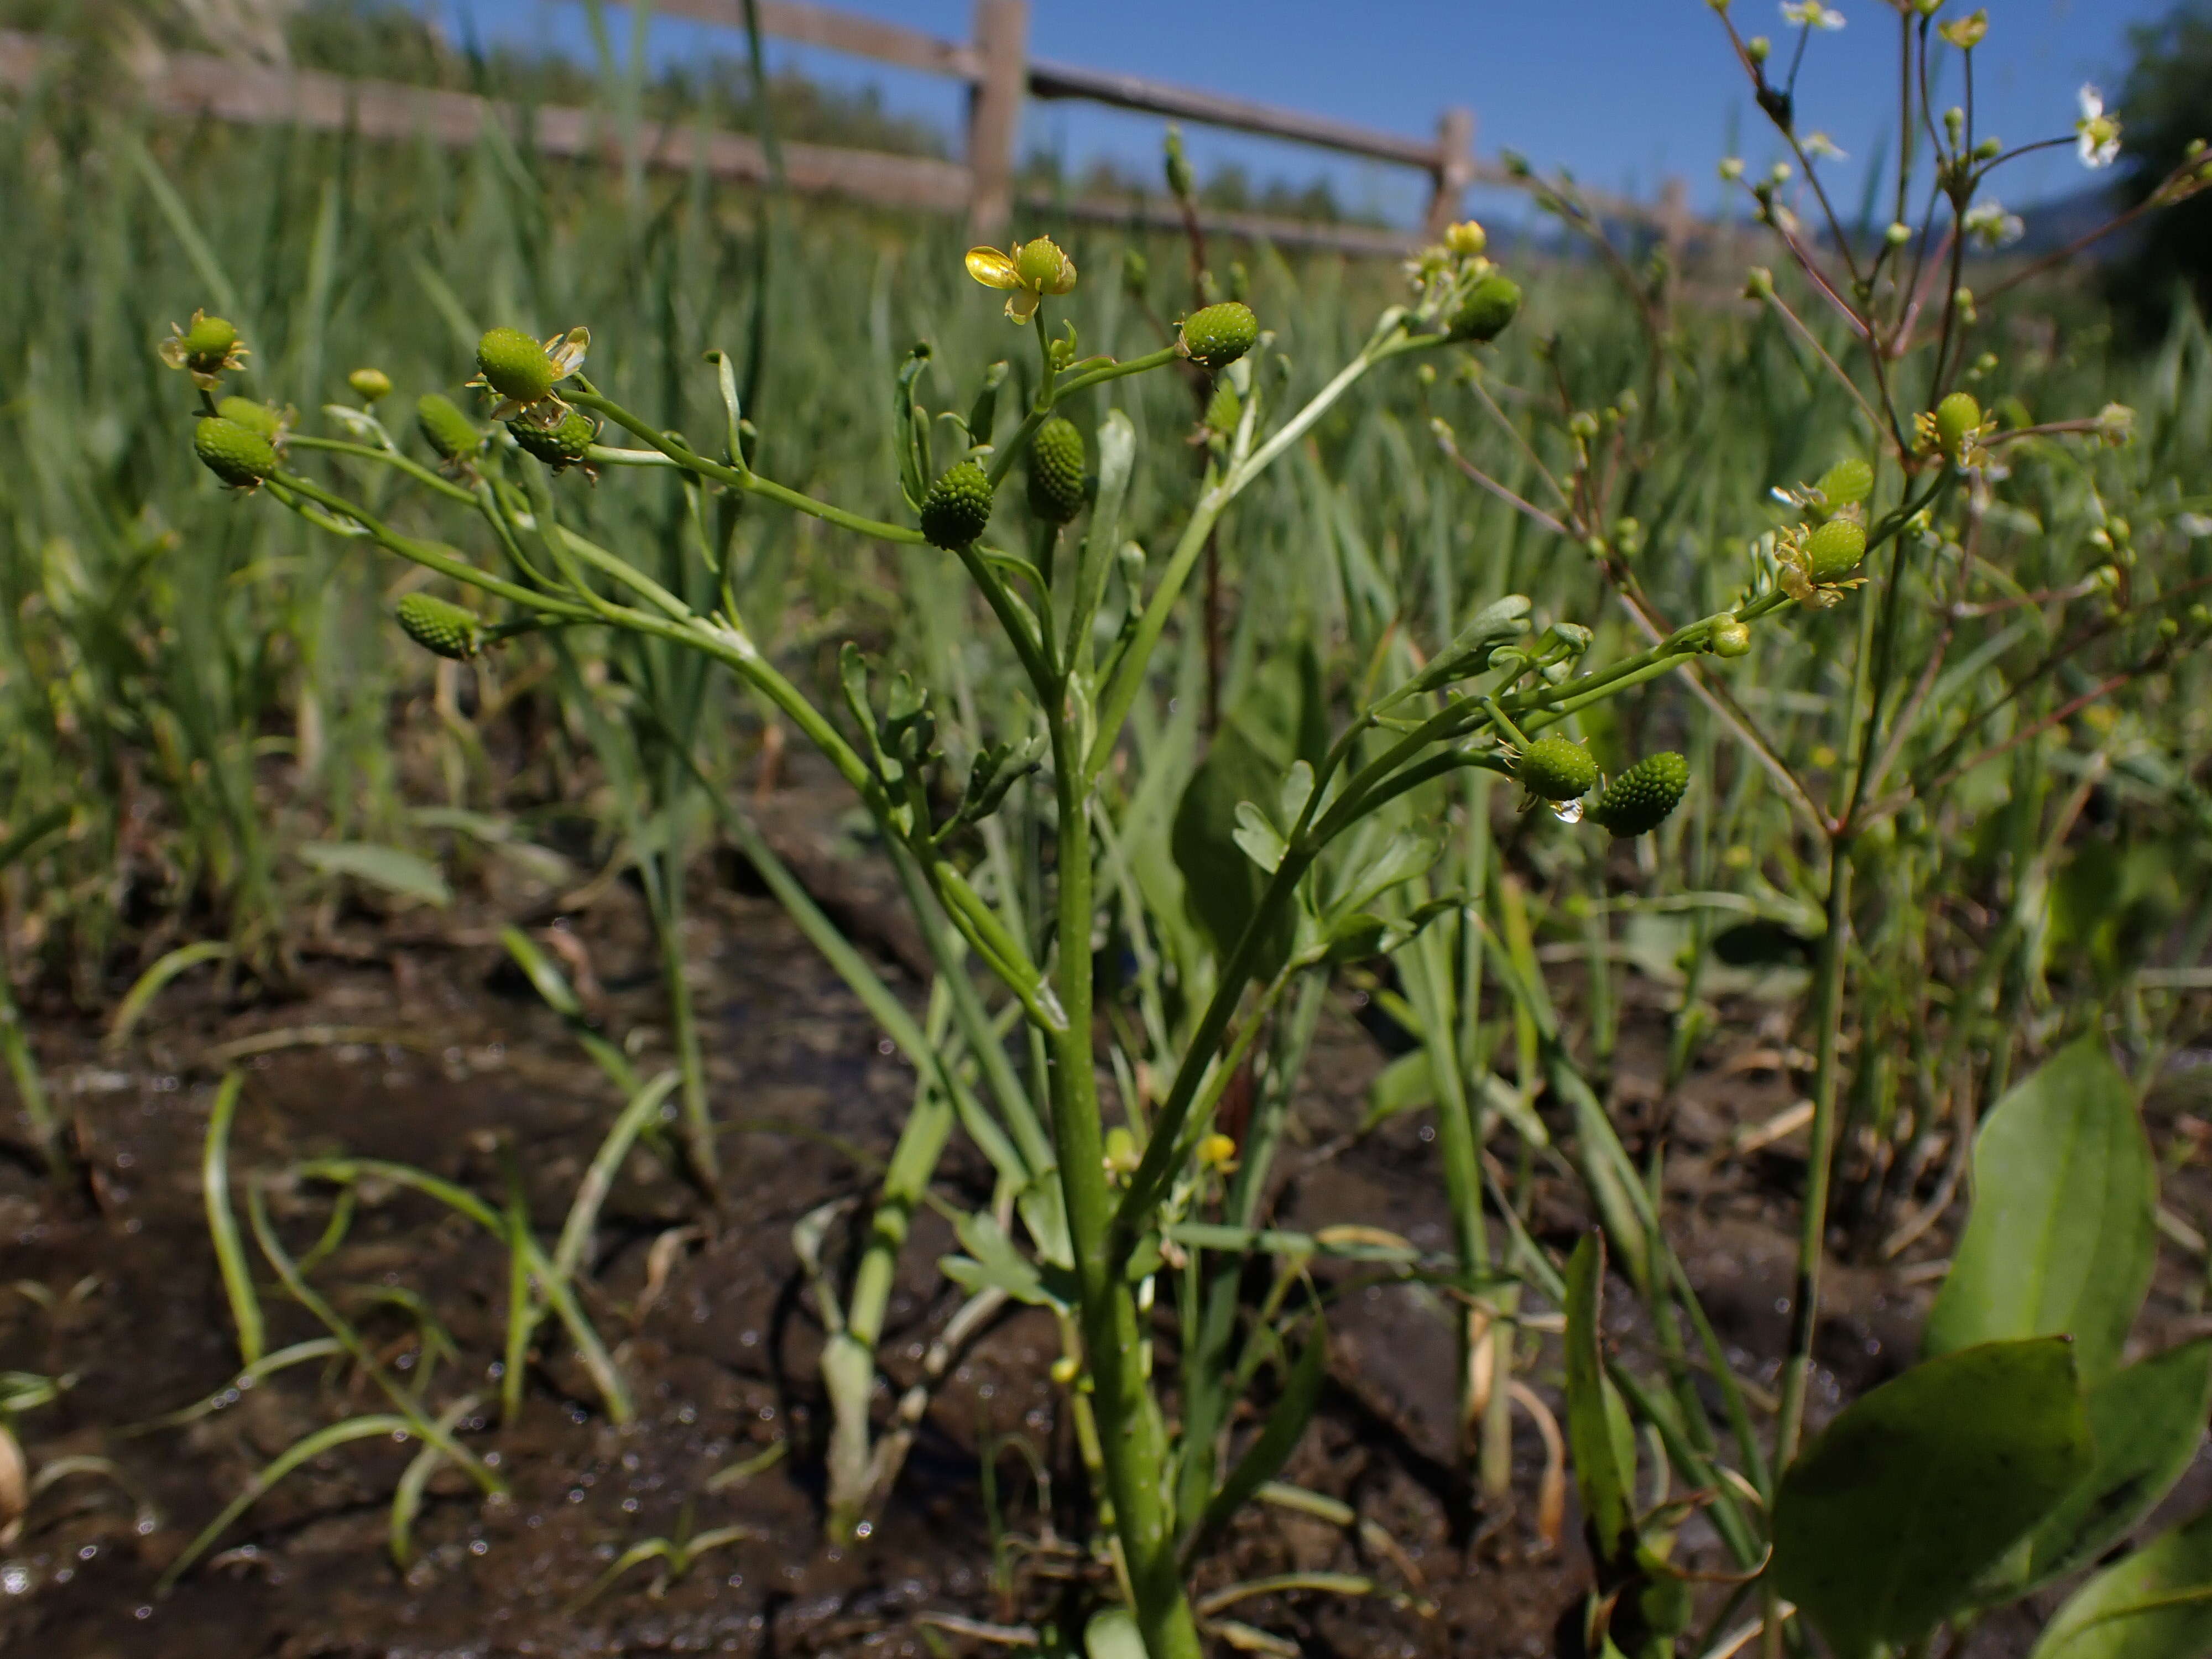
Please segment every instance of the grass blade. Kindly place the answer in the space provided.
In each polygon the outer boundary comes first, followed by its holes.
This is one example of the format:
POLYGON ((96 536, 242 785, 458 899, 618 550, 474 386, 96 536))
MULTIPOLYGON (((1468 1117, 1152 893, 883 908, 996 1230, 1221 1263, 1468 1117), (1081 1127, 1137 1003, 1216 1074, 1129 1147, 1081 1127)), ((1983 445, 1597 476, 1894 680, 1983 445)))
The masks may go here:
POLYGON ((229 1135, 243 1085, 242 1073, 227 1073, 218 1090, 204 1139, 202 1173, 204 1201, 210 1233, 237 1334, 242 1364, 249 1371, 264 1358, 264 1332, 263 1317, 232 1204, 229 1182, 229 1135))

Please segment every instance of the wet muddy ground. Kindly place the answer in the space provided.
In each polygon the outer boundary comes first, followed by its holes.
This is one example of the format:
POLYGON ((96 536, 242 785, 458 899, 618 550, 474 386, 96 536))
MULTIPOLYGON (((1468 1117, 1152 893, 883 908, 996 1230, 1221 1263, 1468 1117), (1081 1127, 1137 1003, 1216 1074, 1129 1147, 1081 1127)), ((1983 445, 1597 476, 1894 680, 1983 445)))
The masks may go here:
MULTIPOLYGON (((84 1181, 58 1193, 21 1157, 0 1158, 0 1368, 75 1379, 17 1425, 33 1471, 90 1458, 38 1495, 20 1538, 0 1553, 0 1650, 46 1659, 311 1659, 311 1656, 902 1655, 993 1651, 956 1621, 1034 1621, 1079 1599, 1087 1573, 1076 1446, 1048 1369, 1059 1347, 1048 1316, 1024 1310, 988 1328, 936 1395, 902 1480, 866 1542, 842 1551, 823 1547, 820 1322, 793 1249, 793 1223, 831 1199, 862 1195, 908 1105, 913 1077, 774 902, 733 883, 700 895, 690 944, 723 1144, 728 1196, 718 1211, 647 1153, 633 1156, 601 1216, 585 1303, 633 1387, 637 1420, 613 1428, 565 1340, 547 1328, 514 1425, 496 1420, 507 1255, 468 1224, 420 1195, 376 1184, 314 1278, 372 1340, 379 1359, 442 1407, 473 1393, 462 1434, 512 1485, 490 1502, 449 1468, 431 1480, 404 1571, 386 1551, 391 1493, 417 1448, 384 1437, 335 1448, 273 1488, 167 1597, 152 1588, 165 1564, 277 1453, 310 1431, 385 1404, 354 1367, 301 1364, 177 1427, 131 1429, 227 1390, 239 1359, 207 1232, 199 1162, 221 1044, 279 1032, 246 1066, 232 1163, 242 1175, 337 1152, 410 1163, 500 1201, 511 1146, 540 1237, 550 1237, 620 1101, 506 960, 484 916, 342 917, 304 961, 301 999, 232 1003, 210 973, 179 981, 125 1051, 103 1053, 94 1025, 50 1017, 33 1027, 53 1087, 76 1115, 84 1181), (733 1527, 743 1532, 663 1585, 652 1562, 589 1594, 625 1549, 733 1527), (451 1340, 426 1348, 414 1304, 451 1340)), ((1395 1542, 1381 1550, 1321 1521, 1267 1510, 1248 1515, 1200 1575, 1205 1590, 1287 1570, 1367 1572, 1404 1594, 1394 1601, 1298 1593, 1240 1602, 1235 1615, 1318 1655, 1544 1655, 1588 1582, 1573 1517, 1555 1549, 1535 1526, 1543 1440, 1521 1421, 1514 1507, 1478 1504, 1453 1450, 1454 1346, 1442 1320, 1401 1285, 1349 1293, 1334 1311, 1329 1395, 1285 1478, 1346 1498, 1395 1542)), ((1669 1113, 1669 1186, 1686 1260, 1747 1376, 1771 1381, 1784 1344, 1801 1133, 1740 1156, 1731 1149, 1796 1099, 1773 1007, 1746 1001, 1669 1113)), ((1347 989, 1333 1004, 1310 1066, 1274 1212, 1285 1226, 1362 1221, 1441 1249, 1449 1237, 1433 1146, 1419 1113, 1353 1139, 1366 1085, 1387 1059, 1347 989)), ((1945 1243, 1940 1230, 1893 1266, 1836 1269, 1816 1401, 1826 1411, 1908 1359, 1945 1243)), ((559 943, 602 1021, 650 1071, 666 1050, 641 908, 618 886, 570 921, 559 943)), ((882 1358, 900 1389, 955 1304, 933 1268, 950 1230, 925 1211, 908 1249, 882 1358)), ((1613 1087, 1631 1126, 1659 1111, 1660 994, 1626 975, 1628 1011, 1613 1087)), ((866 878, 808 874, 894 975, 904 942, 866 878)), ((2196 1330, 2199 1263, 2170 1251, 2149 1326, 2162 1341, 2196 1330)), ((273 1220, 295 1255, 313 1245, 331 1212, 329 1187, 278 1181, 273 1220)), ((1547 1243, 1570 1243, 1579 1220, 1565 1188, 1543 1188, 1535 1213, 1547 1243)), ((324 1333, 267 1282, 271 1348, 324 1333)), ((985 1168, 955 1145, 939 1188, 971 1203, 988 1197, 985 1168)), ((2024 1651, 2030 1620, 1990 1625, 1965 1651, 1983 1659, 2024 1651)), ((2154 1108, 2160 1148, 2202 1130, 2182 1104, 2154 1108)), ((2203 1501, 2212 1479, 2203 1458, 2169 1510, 2203 1501)), ((1556 1406, 1557 1367, 1548 1356, 1528 1379, 1556 1406)), ((2203 1224, 2193 1190, 2172 1187, 2168 1206, 2203 1224)))

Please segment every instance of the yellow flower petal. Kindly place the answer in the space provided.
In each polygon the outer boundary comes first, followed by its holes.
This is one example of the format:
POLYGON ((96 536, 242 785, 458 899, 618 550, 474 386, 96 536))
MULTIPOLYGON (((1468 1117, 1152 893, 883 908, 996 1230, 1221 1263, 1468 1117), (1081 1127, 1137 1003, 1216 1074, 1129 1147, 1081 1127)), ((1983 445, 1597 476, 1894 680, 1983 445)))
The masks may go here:
POLYGON ((1006 252, 988 246, 978 246, 969 250, 964 258, 968 271, 974 279, 985 286, 1003 289, 1018 289, 1019 282, 1014 262, 1006 252))

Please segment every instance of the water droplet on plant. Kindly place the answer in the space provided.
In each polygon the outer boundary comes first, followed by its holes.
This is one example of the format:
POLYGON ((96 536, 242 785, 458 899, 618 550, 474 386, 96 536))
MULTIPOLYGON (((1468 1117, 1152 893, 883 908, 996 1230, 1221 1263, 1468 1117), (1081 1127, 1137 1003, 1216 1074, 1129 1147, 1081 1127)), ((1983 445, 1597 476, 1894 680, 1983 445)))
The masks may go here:
POLYGON ((1583 817, 1583 804, 1578 798, 1573 800, 1552 804, 1550 810, 1559 821, 1569 825, 1578 823, 1583 817))

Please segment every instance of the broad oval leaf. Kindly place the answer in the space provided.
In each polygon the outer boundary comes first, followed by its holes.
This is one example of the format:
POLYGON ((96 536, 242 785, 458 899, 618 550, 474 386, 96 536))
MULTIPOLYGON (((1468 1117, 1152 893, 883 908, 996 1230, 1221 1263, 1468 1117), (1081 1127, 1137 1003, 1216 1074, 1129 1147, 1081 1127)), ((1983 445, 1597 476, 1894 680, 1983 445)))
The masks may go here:
POLYGON ((2031 1539, 2027 1575, 2021 1593, 2087 1565, 2132 1530, 2179 1480, 2203 1440, 2208 1412, 2212 1412, 2212 1339, 2199 1339, 2118 1370, 2089 1392, 2085 1404, 2096 1452, 2090 1474, 2039 1524, 2031 1539))
POLYGON ((416 899, 442 908, 451 904, 452 894, 439 868, 425 858, 404 849, 379 844, 355 842, 315 842, 299 847, 300 859, 324 873, 349 876, 400 896, 416 899))
POLYGON ((2092 1578, 2063 1605, 2032 1651, 2029 1659, 2204 1659, 2212 1655, 2212 1510, 2169 1532, 2092 1578))
POLYGON ((2111 1373, 2148 1287, 2154 1262, 2155 1166, 2129 1083, 2095 1039, 2087 1037, 2059 1053, 1997 1102, 1978 1136, 1973 1156, 1974 1202, 1953 1265, 1928 1321, 1923 1349, 1932 1358, 1982 1343, 2062 1334, 2074 1336, 2081 1376, 2092 1385, 2111 1373))
POLYGON ((1779 1592, 1802 1607, 1841 1659, 1863 1659, 1880 1643, 1912 1641, 1966 1601, 1979 1580, 2087 1475, 2093 1462, 2090 1433, 2069 1340, 2046 1338, 1978 1346, 1923 1363, 1847 1407, 1784 1474, 1776 1502, 1772 1567, 1779 1592))

